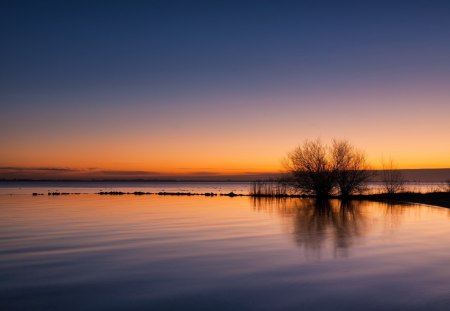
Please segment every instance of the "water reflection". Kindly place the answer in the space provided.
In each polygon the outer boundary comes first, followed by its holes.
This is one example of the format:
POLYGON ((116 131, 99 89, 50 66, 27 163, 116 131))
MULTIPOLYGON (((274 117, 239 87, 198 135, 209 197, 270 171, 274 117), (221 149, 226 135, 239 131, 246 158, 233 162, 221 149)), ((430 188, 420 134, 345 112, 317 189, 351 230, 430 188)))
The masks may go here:
POLYGON ((372 203, 367 201, 316 200, 312 199, 284 199, 256 198, 252 200, 255 210, 277 214, 282 217, 284 230, 293 236, 295 243, 304 250, 306 256, 320 259, 322 250, 332 253, 336 257, 347 257, 352 246, 361 241, 373 228, 372 224, 376 213, 382 214, 384 217, 376 217, 377 221, 383 221, 383 232, 391 232, 400 225, 403 213, 407 210, 411 211, 411 205, 378 203, 379 209, 374 211, 372 203))
POLYGON ((0 196, 0 298, 2 310, 136 310, 298 310, 299 306, 305 310, 447 310, 449 305, 450 269, 446 268, 449 262, 450 232, 448 210, 418 205, 391 205, 366 201, 341 202, 337 200, 322 202, 303 199, 263 200, 249 201, 249 197, 171 197, 82 195, 78 196, 0 196))

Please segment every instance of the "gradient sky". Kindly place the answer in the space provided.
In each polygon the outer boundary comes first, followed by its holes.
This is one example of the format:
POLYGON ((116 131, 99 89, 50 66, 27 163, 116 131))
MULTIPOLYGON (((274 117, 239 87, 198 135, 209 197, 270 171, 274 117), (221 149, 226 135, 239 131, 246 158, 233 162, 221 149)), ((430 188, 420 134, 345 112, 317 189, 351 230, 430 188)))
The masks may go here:
POLYGON ((0 170, 31 170, 51 174, 76 171, 91 171, 158 174, 231 174, 280 171, 282 157, 305 139, 345 138, 366 152, 373 167, 379 167, 381 158, 393 158, 400 168, 435 168, 450 167, 450 1, 251 1, 2 1, 0 5, 0 170))

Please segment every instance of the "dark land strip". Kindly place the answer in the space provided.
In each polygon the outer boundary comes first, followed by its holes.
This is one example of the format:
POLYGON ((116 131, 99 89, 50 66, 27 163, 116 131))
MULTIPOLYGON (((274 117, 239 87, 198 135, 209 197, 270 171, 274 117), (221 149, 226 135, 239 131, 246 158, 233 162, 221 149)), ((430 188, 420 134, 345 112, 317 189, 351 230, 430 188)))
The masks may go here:
MULTIPOLYGON (((385 193, 375 194, 368 194, 352 195, 345 198, 347 200, 365 200, 390 203, 413 203, 431 205, 450 208, 450 192, 434 192, 426 193, 404 192, 389 194, 385 193)), ((204 193, 182 192, 154 192, 156 193, 137 191, 133 192, 111 191, 104 191, 100 192, 97 192, 98 195, 147 195, 170 196, 201 196, 212 197, 216 196, 239 197, 243 196, 257 198, 315 198, 315 195, 297 195, 293 194, 271 195, 239 194, 233 192, 225 193, 220 193, 208 192, 204 193)), ((78 195, 82 193, 57 192, 48 192, 47 194, 52 196, 67 195, 78 195)), ((328 199, 344 199, 339 196, 332 196, 328 199)), ((44 195, 44 193, 34 193, 31 195, 35 196, 44 195)))

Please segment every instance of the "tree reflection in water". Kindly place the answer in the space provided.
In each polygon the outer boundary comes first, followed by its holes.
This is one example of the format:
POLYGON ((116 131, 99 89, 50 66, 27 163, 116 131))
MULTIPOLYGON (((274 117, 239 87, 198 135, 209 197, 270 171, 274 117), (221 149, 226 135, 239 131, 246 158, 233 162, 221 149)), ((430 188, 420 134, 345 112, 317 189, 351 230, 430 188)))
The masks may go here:
POLYGON ((401 215, 405 210, 405 206, 391 205, 366 201, 319 200, 299 198, 293 199, 287 199, 253 198, 254 209, 280 215, 283 220, 283 229, 292 234, 297 245, 303 249, 307 257, 320 258, 324 249, 335 257, 348 257, 351 246, 358 242, 359 238, 367 234, 375 215, 383 215, 381 219, 385 226, 384 230, 390 231, 400 223, 401 215))

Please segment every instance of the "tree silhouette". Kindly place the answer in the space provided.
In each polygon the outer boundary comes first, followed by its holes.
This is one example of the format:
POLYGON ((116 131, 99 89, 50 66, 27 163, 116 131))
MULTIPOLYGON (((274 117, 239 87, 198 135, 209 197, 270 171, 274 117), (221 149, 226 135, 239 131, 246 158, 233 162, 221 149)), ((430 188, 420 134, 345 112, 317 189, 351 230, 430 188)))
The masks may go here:
POLYGON ((362 190, 369 177, 366 161, 364 153, 358 150, 345 140, 334 140, 331 146, 324 145, 319 139, 312 141, 307 140, 287 155, 287 168, 291 175, 294 187, 303 193, 316 195, 318 197, 327 197, 336 192, 343 197, 348 196, 362 190))
POLYGON ((306 194, 313 194, 319 197, 328 197, 334 188, 335 180, 335 172, 331 162, 330 152, 328 147, 322 144, 320 140, 316 139, 315 141, 311 141, 307 140, 291 152, 288 156, 288 169, 293 177, 294 187, 306 194))
POLYGON ((358 150, 347 141, 345 140, 333 140, 332 147, 332 159, 334 167, 337 186, 341 196, 346 197, 357 192, 361 192, 365 189, 365 185, 370 176, 366 159, 365 154, 358 150))

